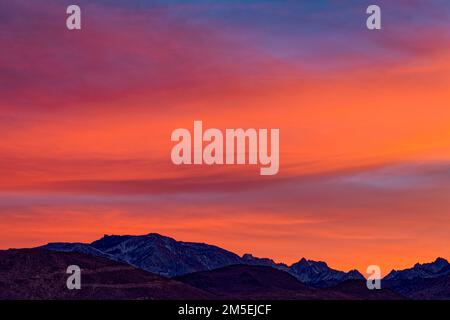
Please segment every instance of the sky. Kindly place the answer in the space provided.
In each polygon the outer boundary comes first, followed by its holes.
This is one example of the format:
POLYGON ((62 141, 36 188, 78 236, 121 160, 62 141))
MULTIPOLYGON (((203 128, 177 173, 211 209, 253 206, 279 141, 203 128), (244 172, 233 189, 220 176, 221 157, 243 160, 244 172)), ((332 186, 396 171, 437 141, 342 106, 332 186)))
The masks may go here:
POLYGON ((0 1, 0 248, 32 247, 55 241, 91 242, 106 234, 144 234, 156 232, 179 240, 212 243, 239 254, 250 253, 290 264, 303 258, 326 261, 333 268, 348 270, 356 268, 364 273, 368 265, 378 264, 384 273, 441 257, 450 258, 450 2, 442 0, 378 1, 148 1, 77 1, 82 11, 82 30, 68 31, 65 26, 66 8, 74 1, 0 1), (280 128, 280 172, 273 176, 261 176, 257 166, 177 166, 171 163, 171 132, 178 127, 192 130, 193 120, 202 120, 205 128, 280 128), (376 2, 382 9, 382 30, 369 32, 365 25, 367 7, 376 2))

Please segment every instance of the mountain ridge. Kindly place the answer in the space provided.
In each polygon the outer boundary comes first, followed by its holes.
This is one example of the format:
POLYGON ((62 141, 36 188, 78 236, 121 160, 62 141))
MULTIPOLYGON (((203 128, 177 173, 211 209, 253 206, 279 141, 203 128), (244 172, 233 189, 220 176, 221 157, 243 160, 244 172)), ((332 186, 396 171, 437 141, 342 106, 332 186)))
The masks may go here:
POLYGON ((86 253, 70 252, 60 252, 36 248, 31 249, 18 249, 0 250, 0 300, 61 300, 68 300, 131 299, 213 299, 213 296, 201 290, 168 278, 147 272, 124 263, 118 262, 102 257, 96 257, 86 253), (81 269, 81 288, 77 290, 68 290, 66 283, 69 276, 66 272, 68 265, 78 265, 81 269))
POLYGON ((49 250, 79 252, 100 256, 127 263, 131 265, 153 273, 168 277, 174 277, 195 272, 211 270, 230 265, 240 264, 249 265, 260 265, 267 266, 287 272, 302 282, 314 287, 328 287, 347 280, 363 280, 364 278, 358 271, 352 270, 348 273, 330 268, 325 262, 309 260, 303 258, 289 266, 283 263, 275 263, 272 259, 255 257, 248 253, 241 256, 217 246, 204 243, 178 241, 173 238, 154 233, 149 233, 144 235, 105 235, 101 238, 90 243, 49 243, 41 247, 49 250))
POLYGON ((96 257, 86 253, 53 251, 39 248, 21 249, 0 250, 0 299, 11 300, 115 300, 250 300, 258 299, 277 300, 324 300, 335 299, 350 300, 373 299, 405 299, 388 289, 376 290, 368 290, 363 281, 357 281, 350 284, 346 283, 327 289, 312 288, 302 283, 288 273, 268 266, 233 265, 211 270, 197 272, 174 278, 166 278, 123 263, 100 257, 96 257), (68 266, 74 264, 80 267, 80 287, 76 290, 69 290, 66 283, 69 276, 66 272, 68 266))
POLYGON ((424 263, 416 263, 413 267, 401 270, 392 270, 387 276, 383 278, 383 286, 412 299, 450 299, 450 265, 448 261, 441 257, 437 257, 434 262, 424 263))
MULTIPOLYGON (((217 246, 204 243, 178 241, 173 238, 154 233, 149 233, 144 235, 105 235, 101 238, 90 243, 49 243, 41 247, 48 250, 68 252, 78 252, 101 257, 128 264, 134 267, 165 277, 176 277, 197 272, 213 270, 232 265, 266 266, 289 273, 302 283, 314 288, 329 288, 348 281, 365 281, 364 277, 358 270, 342 271, 331 268, 323 261, 309 260, 303 257, 297 262, 290 265, 275 262, 269 258, 258 258, 247 252, 241 256, 217 246)), ((414 282, 418 279, 435 279, 441 277, 450 276, 450 265, 446 259, 440 257, 429 263, 416 263, 413 267, 402 270, 393 270, 382 279, 382 286, 393 289, 405 296, 413 296, 415 288, 414 282)), ((437 286, 436 281, 421 281, 425 293, 428 286, 437 286)), ((443 297, 448 293, 442 292, 443 297)))

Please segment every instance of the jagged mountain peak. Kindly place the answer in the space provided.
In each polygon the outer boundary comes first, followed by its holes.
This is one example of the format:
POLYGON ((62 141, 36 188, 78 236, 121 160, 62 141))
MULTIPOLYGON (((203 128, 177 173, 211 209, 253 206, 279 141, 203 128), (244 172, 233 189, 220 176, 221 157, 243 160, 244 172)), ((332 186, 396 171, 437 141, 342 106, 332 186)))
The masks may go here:
POLYGON ((305 267, 311 267, 316 269, 320 268, 321 269, 329 268, 326 262, 320 261, 316 261, 307 259, 303 257, 297 262, 295 263, 290 267, 300 267, 298 266, 305 267))
POLYGON ((309 260, 303 257, 303 258, 289 267, 292 273, 301 281, 312 285, 318 287, 325 287, 339 283, 348 280, 361 280, 365 278, 356 270, 352 270, 348 273, 330 268, 325 262, 319 261, 309 260))
POLYGON ((402 280, 420 278, 431 278, 438 277, 443 275, 450 274, 450 265, 448 261, 441 257, 437 257, 433 262, 423 263, 416 263, 413 267, 402 270, 397 270, 393 269, 384 279, 390 281, 402 280))
POLYGON ((427 299, 431 298, 446 299, 450 299, 450 264, 446 259, 439 257, 432 262, 424 263, 416 263, 413 267, 402 270, 392 270, 387 276, 383 278, 383 282, 382 286, 389 288, 403 295, 414 299, 427 297, 427 299))
POLYGON ((441 257, 439 257, 435 259, 435 261, 427 263, 416 263, 414 266, 414 268, 428 268, 437 269, 445 267, 449 265, 448 261, 445 259, 441 257))
POLYGON ((272 259, 268 258, 260 258, 253 255, 249 253, 245 253, 242 257, 243 260, 250 261, 264 261, 269 262, 273 264, 276 264, 272 259))
POLYGON ((355 276, 356 278, 360 278, 364 276, 356 269, 353 269, 347 272, 348 276, 349 275, 355 276))

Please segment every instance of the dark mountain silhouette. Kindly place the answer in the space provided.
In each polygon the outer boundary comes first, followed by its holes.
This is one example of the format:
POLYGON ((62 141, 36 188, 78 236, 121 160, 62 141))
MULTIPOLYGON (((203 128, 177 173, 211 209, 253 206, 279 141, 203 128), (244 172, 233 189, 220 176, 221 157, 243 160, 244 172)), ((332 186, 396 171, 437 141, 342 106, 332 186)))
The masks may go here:
POLYGON ((88 254, 93 256, 106 258, 115 261, 123 261, 117 257, 113 255, 108 254, 101 251, 88 244, 80 243, 69 243, 60 242, 56 243, 50 243, 39 248, 55 251, 66 252, 76 252, 81 253, 88 254))
POLYGON ((133 299, 204 299, 213 298, 209 294, 185 284, 137 269, 129 265, 115 262, 110 260, 85 254, 70 252, 57 252, 41 249, 11 249, 0 252, 0 299, 133 299), (66 281, 69 276, 66 272, 68 265, 77 265, 82 269, 81 290, 69 290, 66 285, 66 281))
POLYGON ((224 266, 240 263, 240 257, 233 253, 215 246, 199 243, 183 242, 153 233, 147 235, 137 236, 128 236, 106 235, 101 239, 82 246, 78 243, 73 245, 69 243, 51 243, 42 247, 50 250, 61 251, 73 251, 91 254, 98 256, 110 257, 117 261, 122 261, 147 271, 169 277, 204 270, 210 270, 224 266))
POLYGON ((300 281, 311 286, 319 288, 328 287, 347 280, 364 280, 365 278, 356 270, 352 270, 348 273, 330 268, 325 262, 309 260, 304 258, 290 266, 280 263, 276 263, 272 260, 267 258, 260 258, 254 257, 250 254, 244 254, 242 258, 242 264, 257 265, 270 266, 289 273, 295 277, 300 281))
MULTIPOLYGON (((450 295, 448 285, 450 273, 450 265, 445 259, 439 258, 431 263, 417 264, 411 268, 399 271, 393 270, 382 281, 382 288, 387 290, 368 293, 364 277, 356 270, 345 272, 330 268, 325 262, 308 260, 304 258, 290 266, 280 263, 275 263, 272 259, 255 257, 250 254, 245 254, 241 257, 231 252, 215 246, 202 243, 183 242, 157 234, 153 233, 147 235, 137 236, 125 235, 127 236, 106 235, 102 238, 89 244, 77 243, 51 243, 42 247, 49 250, 68 252, 77 252, 128 264, 146 271, 166 277, 176 277, 201 272, 214 271, 228 266, 239 265, 246 267, 258 266, 266 267, 294 278, 298 282, 307 286, 308 290, 323 288, 331 291, 321 290, 320 298, 326 298, 326 294, 336 298, 349 299, 358 299, 368 294, 367 298, 375 298, 379 295, 388 298, 395 298, 395 295, 415 299, 448 299, 450 295)), ((299 290, 294 294, 287 289, 282 294, 274 289, 277 292, 267 291, 268 296, 290 297, 296 299, 304 294, 311 297, 312 291, 299 290)), ((272 275, 275 280, 281 277, 279 273, 272 275)), ((209 273, 200 273, 195 276, 207 276, 209 273)), ((228 295, 230 292, 220 292, 219 295, 228 295)), ((226 269, 230 276, 237 275, 226 269)), ((253 272, 261 269, 247 269, 253 272)))
POLYGON ((211 270, 230 265, 241 264, 269 266, 289 273, 305 284, 316 287, 327 287, 348 280, 361 280, 365 279, 356 269, 347 273, 329 268, 326 263, 303 259, 289 267, 281 263, 276 263, 271 259, 254 257, 250 254, 246 254, 241 257, 231 252, 215 246, 201 243, 183 242, 157 234, 152 233, 147 235, 137 236, 126 236, 106 235, 101 239, 88 244, 74 243, 51 243, 42 247, 50 250, 86 253, 128 263, 144 270, 161 275, 172 277, 200 271, 211 270))
POLYGON ((430 299, 435 300, 450 300, 450 275, 447 275, 434 278, 424 278, 406 279, 398 280, 394 282, 388 281, 390 282, 383 283, 385 287, 390 289, 411 299, 428 300, 430 299))
POLYGON ((320 296, 314 290, 301 283, 294 277, 286 272, 265 266, 233 265, 210 271, 206 271, 198 272, 174 278, 175 279, 223 298, 232 299, 236 298, 241 299, 309 299, 320 296))
POLYGON ((175 279, 212 294, 225 299, 281 299, 285 300, 336 299, 354 300, 365 299, 404 299, 404 298, 388 289, 376 290, 371 290, 367 289, 365 281, 355 280, 349 280, 336 287, 326 289, 309 287, 299 281, 294 277, 286 272, 266 266, 234 265, 210 271, 203 271, 177 277, 175 279))
POLYGON ((447 260, 439 257, 434 262, 421 264, 419 263, 415 264, 414 267, 398 271, 393 270, 382 280, 389 281, 406 280, 410 280, 418 278, 434 278, 439 277, 450 274, 450 265, 447 260))
POLYGON ((332 299, 345 300, 403 300, 407 298, 398 293, 390 289, 384 288, 377 290, 370 290, 367 288, 366 281, 360 280, 347 280, 329 288, 321 289, 325 291, 324 292, 325 297, 327 292, 331 295, 332 299))
POLYGON ((316 287, 327 287, 349 280, 364 280, 365 278, 356 270, 352 270, 346 273, 342 271, 335 270, 331 268, 324 262, 318 262, 302 258, 300 261, 292 265, 290 268, 291 273, 299 280, 304 283, 308 283, 316 287))
POLYGON ((60 252, 43 249, 12 249, 0 252, 0 299, 85 299, 89 300, 104 299, 165 299, 169 300, 218 299, 267 299, 271 300, 326 299, 397 299, 401 297, 387 290, 369 291, 361 280, 357 288, 346 286, 327 289, 310 288, 288 273, 269 266, 234 265, 212 270, 193 273, 171 279, 162 277, 134 267, 107 259, 77 252, 60 252), (81 290, 69 290, 66 286, 66 281, 69 276, 66 272, 68 265, 78 265, 81 269, 81 290))
POLYGON ((450 299, 450 265, 447 260, 438 257, 434 262, 421 264, 417 263, 411 268, 399 271, 393 270, 383 279, 382 283, 384 287, 389 288, 412 299, 450 299))

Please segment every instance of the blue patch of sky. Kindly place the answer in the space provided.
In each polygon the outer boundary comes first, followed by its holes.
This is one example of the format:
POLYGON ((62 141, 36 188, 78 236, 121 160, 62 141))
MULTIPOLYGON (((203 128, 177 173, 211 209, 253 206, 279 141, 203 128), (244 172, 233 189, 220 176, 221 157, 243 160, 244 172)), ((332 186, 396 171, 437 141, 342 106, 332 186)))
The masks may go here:
POLYGON ((399 37, 399 42, 404 34, 408 41, 414 41, 410 36, 418 29, 450 25, 450 0, 424 0, 400 1, 382 0, 375 1, 363 0, 350 0, 344 1, 328 0, 188 0, 96 0, 95 3, 110 6, 116 5, 135 10, 149 10, 153 8, 164 9, 170 18, 182 20, 190 24, 219 29, 233 39, 253 47, 277 59, 295 61, 305 65, 326 70, 333 68, 349 67, 358 62, 373 63, 406 59, 414 52, 394 46, 390 47, 382 41, 382 37, 399 37), (374 2, 382 7, 383 31, 370 31, 366 29, 366 7, 374 2), (354 62, 351 57, 361 57, 354 62))

